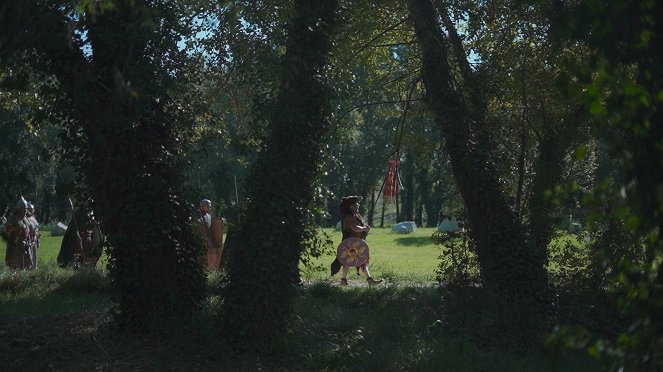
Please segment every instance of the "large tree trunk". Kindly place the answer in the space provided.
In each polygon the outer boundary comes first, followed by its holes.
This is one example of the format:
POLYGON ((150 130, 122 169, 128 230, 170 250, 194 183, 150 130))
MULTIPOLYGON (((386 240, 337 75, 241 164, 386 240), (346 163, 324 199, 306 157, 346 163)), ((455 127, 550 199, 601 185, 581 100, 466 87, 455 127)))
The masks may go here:
POLYGON ((74 104, 73 111, 82 124, 87 138, 89 159, 86 175, 95 197, 95 204, 103 222, 103 230, 111 240, 109 268, 113 282, 119 290, 118 298, 121 321, 132 327, 153 325, 158 328, 168 324, 171 319, 189 319, 201 304, 204 294, 205 278, 200 261, 200 247, 194 240, 190 224, 192 212, 175 186, 181 182, 173 157, 177 141, 172 118, 166 113, 163 104, 169 77, 156 67, 145 53, 156 33, 145 24, 157 24, 162 20, 151 17, 155 9, 142 2, 118 1, 113 9, 100 12, 91 17, 89 36, 95 61, 86 68, 87 75, 67 70, 63 81, 74 104))
POLYGON ((432 184, 429 174, 429 170, 427 166, 418 167, 416 175, 417 191, 415 195, 415 199, 418 200, 418 207, 415 219, 417 226, 433 227, 437 226, 437 222, 439 210, 435 211, 432 195, 433 195, 432 184), (424 211, 426 214, 426 221, 424 225, 424 211))
POLYGON ((521 98, 522 110, 520 128, 520 148, 519 150, 517 171, 518 177, 516 195, 515 210, 518 217, 521 218, 521 203, 523 198, 526 167, 525 167, 528 145, 527 127, 529 123, 528 110, 528 100, 526 80, 525 81, 526 73, 525 68, 526 62, 525 58, 522 63, 521 72, 521 79, 520 81, 522 90, 521 98))
POLYGON ((294 15, 288 32, 288 40, 282 66, 280 92, 270 121, 271 133, 262 152, 249 177, 247 185, 251 200, 235 230, 228 238, 229 250, 228 275, 230 280, 225 301, 226 333, 241 347, 268 341, 281 330, 292 305, 294 290, 300 281, 298 266, 305 239, 307 219, 313 196, 313 187, 320 159, 321 143, 330 130, 326 89, 321 79, 330 45, 330 36, 337 5, 335 0, 312 1, 300 0, 295 2, 294 15))
POLYGON ((485 135, 476 135, 484 117, 472 113, 465 103, 462 93, 454 82, 453 73, 448 61, 448 41, 440 29, 437 14, 431 2, 427 0, 408 0, 408 6, 421 49, 423 66, 422 75, 428 107, 433 111, 446 143, 459 190, 467 208, 468 221, 477 246, 477 253, 484 285, 491 286, 505 294, 527 301, 534 299, 540 300, 547 287, 547 274, 542 261, 536 256, 521 224, 510 206, 489 156, 489 146, 485 141, 485 135))
POLYGON ((60 118, 66 118, 63 132, 68 156, 83 174, 94 195, 97 215, 101 217, 104 231, 111 241, 109 269, 119 307, 116 319, 134 330, 159 329, 175 320, 188 320, 201 305, 204 292, 205 279, 198 259, 199 247, 194 242, 190 226, 191 212, 173 185, 179 184, 172 154, 177 153, 171 119, 164 109, 171 72, 153 62, 160 51, 166 54, 171 51, 163 44, 170 40, 175 48, 175 41, 155 32, 155 28, 165 23, 166 8, 156 9, 142 1, 115 1, 112 9, 99 9, 72 20, 58 7, 36 2, 13 1, 7 4, 20 10, 11 13, 11 20, 1 19, 0 24, 15 27, 11 46, 17 54, 22 48, 38 55, 32 68, 45 74, 57 76, 60 90, 54 95, 60 118), (88 33, 91 55, 85 55, 72 41, 71 28, 76 22, 84 22, 88 33))

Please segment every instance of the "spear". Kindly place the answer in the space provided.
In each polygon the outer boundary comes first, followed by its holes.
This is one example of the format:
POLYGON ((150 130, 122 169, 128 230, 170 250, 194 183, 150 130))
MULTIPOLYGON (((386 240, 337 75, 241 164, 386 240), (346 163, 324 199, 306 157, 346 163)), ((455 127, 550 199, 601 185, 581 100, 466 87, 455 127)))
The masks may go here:
POLYGON ((80 244, 80 250, 79 254, 82 260, 83 259, 84 261, 85 255, 83 249, 83 245, 82 247, 83 242, 79 232, 79 226, 76 218, 76 214, 74 206, 72 201, 71 198, 68 198, 72 211, 72 218, 74 222, 76 230, 76 235, 80 244))

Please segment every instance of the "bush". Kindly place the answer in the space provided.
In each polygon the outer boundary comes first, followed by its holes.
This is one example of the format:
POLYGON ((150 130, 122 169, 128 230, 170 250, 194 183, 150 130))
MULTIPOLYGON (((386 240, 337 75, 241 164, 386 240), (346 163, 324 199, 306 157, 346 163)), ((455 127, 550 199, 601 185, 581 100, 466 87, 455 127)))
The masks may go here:
POLYGON ((479 268, 475 248, 467 230, 463 230, 459 232, 434 232, 431 238, 436 245, 443 246, 439 257, 440 261, 438 268, 436 272, 438 282, 446 282, 453 285, 465 285, 479 281, 479 268))

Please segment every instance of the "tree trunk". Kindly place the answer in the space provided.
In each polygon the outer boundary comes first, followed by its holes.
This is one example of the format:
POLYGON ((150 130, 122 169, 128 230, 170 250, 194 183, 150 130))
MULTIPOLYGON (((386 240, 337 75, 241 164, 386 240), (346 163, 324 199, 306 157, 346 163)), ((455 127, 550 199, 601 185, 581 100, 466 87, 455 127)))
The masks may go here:
POLYGON ((247 181, 247 188, 251 199, 236 227, 237 233, 228 238, 230 245, 228 268, 229 283, 224 304, 227 335, 241 348, 270 341, 272 336, 282 331, 285 319, 291 310, 295 288, 300 282, 298 263, 304 246, 308 213, 313 199, 314 184, 321 152, 321 144, 329 131, 327 91, 321 79, 330 45, 330 36, 337 5, 335 0, 312 1, 300 0, 295 2, 294 14, 289 29, 285 55, 282 64, 280 89, 275 107, 270 116, 271 131, 263 150, 247 181))
POLYGON ((406 156, 405 166, 401 167, 403 171, 404 181, 404 186, 402 202, 403 207, 402 208, 399 220, 404 221, 414 221, 414 216, 415 202, 414 198, 415 180, 415 163, 416 157, 413 150, 409 146, 406 156))
MULTIPOLYGON (((54 96, 60 118, 66 118, 62 136, 66 139, 67 156, 77 167, 94 195, 97 215, 103 220, 103 228, 111 242, 109 269, 119 307, 116 319, 134 331, 159 329, 175 320, 189 320, 201 305, 206 283, 198 257, 201 248, 194 241, 190 227, 191 212, 175 186, 180 182, 173 155, 177 153, 173 121, 164 108, 171 72, 153 62, 160 51, 167 55, 167 39, 150 25, 159 25, 170 12, 164 8, 157 9, 141 1, 115 1, 113 9, 104 9, 80 18, 85 19, 93 60, 88 59, 78 47, 70 45, 72 21, 59 8, 37 2, 15 2, 23 10, 12 15, 12 26, 17 28, 11 47, 18 51, 23 48, 39 55, 33 68, 57 77, 60 90, 54 96)), ((8 25, 3 18, 0 24, 8 25)))
POLYGON ((426 102, 435 115, 436 121, 442 132, 450 157, 453 171, 462 197, 466 205, 468 220, 477 248, 477 253, 484 285, 492 287, 506 295, 539 304, 544 302, 529 300, 544 300, 542 296, 547 288, 547 274, 542 261, 538 260, 526 237, 525 230, 510 207, 489 156, 489 146, 484 140, 484 135, 477 135, 484 117, 476 118, 466 105, 462 93, 457 88, 448 60, 448 42, 441 30, 431 1, 409 0, 408 6, 421 49, 423 66, 422 77, 426 92, 426 102))
POLYGON ((532 182, 531 192, 528 203, 530 235, 535 247, 535 255, 546 264, 548 260, 547 247, 552 239, 554 229, 551 212, 554 208, 554 193, 555 187, 561 178, 564 171, 565 157, 572 147, 579 142, 582 137, 580 128, 583 128, 580 124, 586 115, 586 110, 578 108, 566 116, 563 122, 556 126, 550 125, 544 116, 543 124, 544 132, 539 142, 536 161, 534 165, 535 175, 532 182))
POLYGON ((523 193, 525 174, 525 165, 528 143, 527 139, 528 105, 525 77, 525 66, 526 60, 524 60, 521 69, 521 85, 522 89, 521 102, 523 106, 521 115, 520 142, 520 151, 518 157, 518 176, 515 209, 517 215, 520 219, 521 213, 521 202, 523 197, 523 193))
POLYGON ((432 198, 433 193, 431 180, 429 174, 428 165, 425 167, 418 167, 416 176, 417 192, 415 193, 415 197, 418 202, 418 206, 415 221, 418 226, 435 227, 436 225, 438 212, 430 213, 434 208, 432 198), (426 221, 424 225, 424 211, 426 214, 426 221))
POLYGON ((383 200, 381 214, 380 227, 383 228, 384 228, 385 213, 386 205, 385 200, 384 202, 384 197, 383 195, 383 200))
POLYGON ((375 207, 377 203, 375 190, 374 187, 371 191, 371 197, 369 206, 368 211, 369 211, 367 219, 368 219, 368 225, 373 227, 375 207))
POLYGON ((88 141, 89 160, 86 175, 93 192, 97 209, 102 218, 103 230, 111 241, 109 267, 112 280, 119 290, 120 320, 133 329, 154 325, 157 329, 169 323, 171 319, 189 319, 201 305, 206 282, 200 260, 201 247, 194 240, 189 220, 193 213, 175 185, 181 181, 172 156, 178 143, 171 119, 157 97, 165 95, 166 85, 170 78, 152 64, 145 53, 155 35, 153 30, 144 26, 147 19, 134 16, 141 13, 156 25, 160 20, 146 15, 156 10, 141 2, 115 2, 115 8, 95 14, 90 26, 89 34, 95 62, 82 74, 78 71, 66 71, 62 80, 73 102, 75 115, 82 125, 88 141), (154 91, 156 85, 162 91, 154 91))

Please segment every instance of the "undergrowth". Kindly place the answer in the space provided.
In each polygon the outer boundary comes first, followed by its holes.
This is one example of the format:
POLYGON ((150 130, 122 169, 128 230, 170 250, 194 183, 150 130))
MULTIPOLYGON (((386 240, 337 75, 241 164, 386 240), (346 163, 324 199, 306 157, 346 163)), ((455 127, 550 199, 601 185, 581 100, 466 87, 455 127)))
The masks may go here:
POLYGON ((542 340, 549 330, 544 327, 529 335, 513 334, 508 324, 495 321, 505 305, 478 287, 403 286, 355 287, 344 288, 324 282, 301 287, 286 331, 276 337, 272 348, 257 354, 236 354, 226 339, 218 315, 223 302, 223 288, 213 288, 223 283, 223 275, 210 275, 211 291, 207 298, 205 310, 188 324, 175 324, 161 335, 116 330, 108 311, 113 306, 103 274, 91 272, 55 272, 19 273, 11 278, 3 277, 0 307, 6 308, 19 298, 33 298, 32 306, 42 310, 28 317, 16 311, 0 314, 0 365, 15 369, 69 371, 108 370, 340 370, 495 371, 509 370, 528 371, 584 371, 599 370, 594 363, 579 355, 558 353, 544 347, 542 340), (56 298, 68 301, 68 307, 53 311, 48 304, 56 298), (97 298, 97 303, 86 303, 85 298, 97 298), (41 285, 49 290, 35 290, 41 285))

